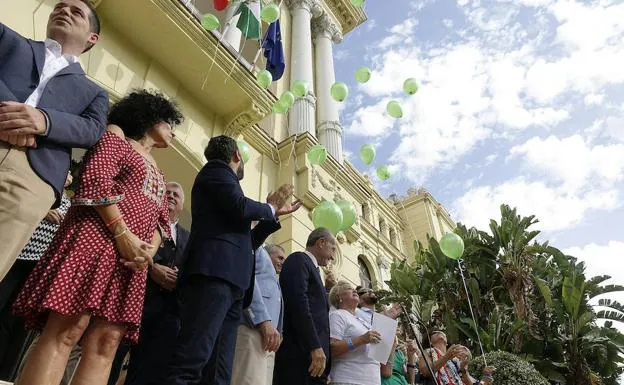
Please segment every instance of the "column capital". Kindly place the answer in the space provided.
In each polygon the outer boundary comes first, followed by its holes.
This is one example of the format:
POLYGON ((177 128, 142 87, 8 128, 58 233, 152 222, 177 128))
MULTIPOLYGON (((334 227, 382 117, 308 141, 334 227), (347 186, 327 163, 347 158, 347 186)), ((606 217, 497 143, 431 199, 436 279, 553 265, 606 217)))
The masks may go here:
POLYGON ((296 9, 301 8, 306 10, 311 13, 314 17, 318 17, 323 11, 322 6, 318 0, 286 0, 285 2, 288 8, 292 11, 296 9))
POLYGON ((342 124, 338 121, 323 121, 318 124, 317 128, 319 132, 326 131, 333 131, 337 132, 341 137, 343 133, 343 128, 342 124))
POLYGON ((341 42, 343 38, 340 27, 333 21, 327 13, 323 13, 321 16, 312 20, 312 32, 314 39, 322 37, 328 38, 337 44, 341 42))

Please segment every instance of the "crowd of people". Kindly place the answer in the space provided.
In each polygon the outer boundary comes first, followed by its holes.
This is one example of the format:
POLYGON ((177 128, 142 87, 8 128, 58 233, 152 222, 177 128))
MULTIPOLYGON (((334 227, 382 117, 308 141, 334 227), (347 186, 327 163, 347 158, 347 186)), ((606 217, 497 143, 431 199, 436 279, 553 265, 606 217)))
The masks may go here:
MULTIPOLYGON (((192 188, 192 224, 189 232, 178 223, 185 201, 184 189, 161 172, 152 153, 168 147, 174 138, 174 130, 184 119, 176 103, 156 91, 134 90, 109 108, 107 93, 86 77, 77 58, 99 42, 100 24, 95 8, 86 0, 60 0, 48 18, 46 41, 33 41, 0 24, 0 378, 22 385, 185 384, 283 385, 306 384, 363 385, 429 383, 467 385, 477 383, 466 370, 471 353, 461 345, 448 347, 444 332, 432 333, 432 348, 419 354, 412 340, 396 337, 388 362, 377 362, 368 355, 371 345, 381 342, 382 336, 372 329, 377 300, 375 292, 321 273, 335 256, 338 243, 329 230, 320 227, 309 234, 304 250, 287 254, 280 245, 266 243, 267 237, 280 230, 280 218, 298 210, 303 203, 293 197, 293 185, 282 185, 262 203, 246 197, 241 187, 245 165, 235 140, 224 135, 211 138, 204 152, 207 163, 198 174, 192 188), (72 148, 86 148, 72 193, 64 189, 73 184, 70 163, 72 148)), ((378 310, 395 320, 402 311, 400 304, 378 310)))

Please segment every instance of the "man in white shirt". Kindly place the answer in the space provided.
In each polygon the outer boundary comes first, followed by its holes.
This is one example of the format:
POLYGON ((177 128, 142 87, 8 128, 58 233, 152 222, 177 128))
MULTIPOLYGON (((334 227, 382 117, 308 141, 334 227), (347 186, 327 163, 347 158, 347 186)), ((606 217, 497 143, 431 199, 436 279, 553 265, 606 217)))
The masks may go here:
POLYGON ((105 91, 87 78, 77 58, 96 44, 99 38, 100 24, 94 8, 87 0, 63 0, 57 3, 48 20, 46 42, 26 39, 0 22, 0 246, 0 280, 5 276, 36 227, 50 209, 59 206, 67 173, 69 169, 72 148, 89 148, 97 142, 105 130, 108 106, 108 97, 105 91))

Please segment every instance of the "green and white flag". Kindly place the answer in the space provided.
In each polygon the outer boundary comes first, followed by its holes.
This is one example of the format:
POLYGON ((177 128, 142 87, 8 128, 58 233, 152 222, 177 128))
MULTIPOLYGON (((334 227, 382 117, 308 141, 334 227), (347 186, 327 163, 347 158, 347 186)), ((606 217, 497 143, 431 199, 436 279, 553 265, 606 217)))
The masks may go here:
POLYGON ((241 30, 242 34, 246 39, 257 40, 261 40, 261 21, 260 17, 261 9, 261 0, 245 0, 240 5, 236 13, 237 14, 241 14, 236 27, 241 30))

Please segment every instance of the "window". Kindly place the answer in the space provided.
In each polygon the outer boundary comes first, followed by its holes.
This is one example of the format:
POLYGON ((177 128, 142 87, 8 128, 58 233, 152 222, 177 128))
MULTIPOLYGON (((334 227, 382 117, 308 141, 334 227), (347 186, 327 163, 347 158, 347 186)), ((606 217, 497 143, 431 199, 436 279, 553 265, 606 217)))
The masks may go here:
POLYGON ((397 247, 397 234, 395 229, 394 228, 390 228, 390 241, 393 246, 397 247))
POLYGON ((367 288, 372 288, 372 280, 370 272, 366 264, 363 259, 360 256, 358 259, 359 273, 361 284, 362 287, 367 288))
POLYGON ((362 206, 362 215, 364 219, 365 220, 369 222, 371 221, 370 213, 370 209, 368 203, 363 203, 362 206))

